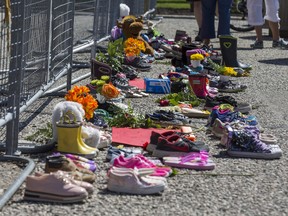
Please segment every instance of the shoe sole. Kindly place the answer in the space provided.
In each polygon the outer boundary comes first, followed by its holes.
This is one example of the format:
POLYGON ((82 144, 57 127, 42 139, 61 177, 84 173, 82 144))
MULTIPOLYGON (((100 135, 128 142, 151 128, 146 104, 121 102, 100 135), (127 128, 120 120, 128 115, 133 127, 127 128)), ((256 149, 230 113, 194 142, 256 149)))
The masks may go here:
POLYGON ((187 152, 173 151, 167 151, 163 150, 155 149, 152 154, 153 157, 156 157, 161 158, 170 156, 177 157, 185 156, 189 154, 190 153, 191 155, 191 152, 187 152))
POLYGON ((165 187, 165 185, 160 185, 149 188, 142 188, 128 187, 124 187, 121 185, 117 185, 109 184, 108 182, 107 189, 110 191, 120 193, 130 194, 143 195, 147 195, 160 193, 164 191, 165 187))
POLYGON ((196 170, 213 170, 215 168, 215 164, 212 160, 208 160, 206 165, 197 164, 197 162, 191 162, 181 163, 179 159, 179 161, 165 160, 164 158, 164 164, 173 167, 182 168, 186 168, 196 170))
POLYGON ((280 148, 274 148, 273 146, 273 151, 275 152, 269 153, 258 153, 250 152, 234 151, 228 150, 227 153, 229 156, 236 157, 246 158, 259 159, 279 159, 282 155, 282 150, 281 152, 280 148))
POLYGON ((218 89, 219 92, 226 93, 236 93, 245 91, 246 88, 242 89, 218 89))
MULTIPOLYGON (((99 150, 97 149, 95 153, 88 154, 84 154, 72 153, 73 154, 74 154, 84 157, 88 159, 94 159, 98 154, 99 150)), ((67 152, 61 151, 58 150, 58 152, 66 154, 71 154, 71 152, 67 152)))
POLYGON ((34 201, 45 202, 65 203, 71 203, 80 202, 87 198, 87 195, 85 194, 77 196, 63 196, 48 194, 44 193, 34 192, 26 190, 24 194, 24 200, 34 201))
POLYGON ((157 145, 149 143, 147 147, 146 146, 146 151, 151 152, 152 152, 156 149, 157 145))

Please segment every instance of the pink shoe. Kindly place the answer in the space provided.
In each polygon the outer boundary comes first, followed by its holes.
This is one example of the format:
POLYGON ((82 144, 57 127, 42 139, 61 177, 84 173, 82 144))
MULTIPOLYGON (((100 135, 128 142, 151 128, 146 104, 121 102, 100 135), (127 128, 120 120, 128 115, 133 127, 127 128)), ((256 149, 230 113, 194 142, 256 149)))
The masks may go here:
POLYGON ((51 174, 46 174, 38 176, 27 176, 26 181, 26 185, 24 197, 25 200, 40 201, 54 202, 63 203, 73 203, 83 201, 88 195, 87 191, 82 187, 71 183, 71 181, 64 176, 59 175, 56 173, 49 173, 51 174))
POLYGON ((170 175, 171 171, 171 168, 167 167, 159 167, 157 166, 153 163, 150 161, 149 163, 148 158, 146 161, 141 158, 136 156, 129 158, 125 158, 125 157, 121 155, 113 161, 113 166, 117 167, 132 168, 139 168, 137 169, 146 168, 154 168, 155 170, 153 174, 151 175, 158 176, 162 176, 166 177, 170 175))

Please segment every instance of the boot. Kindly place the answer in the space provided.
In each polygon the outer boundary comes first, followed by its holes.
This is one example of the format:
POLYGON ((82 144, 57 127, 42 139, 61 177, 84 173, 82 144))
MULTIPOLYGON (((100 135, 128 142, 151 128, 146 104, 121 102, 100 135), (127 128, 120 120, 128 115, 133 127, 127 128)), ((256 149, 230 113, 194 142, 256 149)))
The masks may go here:
POLYGON ((206 75, 198 74, 191 74, 193 75, 189 75, 189 81, 192 88, 195 94, 198 98, 205 98, 208 94, 208 79, 206 75))
POLYGON ((91 60, 91 79, 100 79, 103 75, 111 77, 112 73, 112 67, 105 63, 97 61, 98 60, 92 59, 91 60))
POLYGON ((181 48, 182 54, 182 60, 183 64, 188 66, 190 63, 190 59, 187 55, 187 51, 190 50, 198 49, 197 48, 197 46, 192 44, 184 44, 184 46, 183 44, 181 48))
POLYGON ((222 54, 222 65, 224 65, 228 67, 238 67, 243 69, 244 70, 249 70, 251 69, 251 65, 249 65, 242 63, 237 60, 237 38, 233 37, 229 35, 222 35, 220 36, 219 36, 221 52, 222 54))
POLYGON ((76 154, 81 155, 88 158, 92 158, 95 157, 98 150, 95 148, 89 146, 84 143, 81 137, 81 124, 78 122, 67 122, 61 121, 63 122, 57 122, 56 127, 57 125, 58 136, 57 151, 62 152, 76 154))

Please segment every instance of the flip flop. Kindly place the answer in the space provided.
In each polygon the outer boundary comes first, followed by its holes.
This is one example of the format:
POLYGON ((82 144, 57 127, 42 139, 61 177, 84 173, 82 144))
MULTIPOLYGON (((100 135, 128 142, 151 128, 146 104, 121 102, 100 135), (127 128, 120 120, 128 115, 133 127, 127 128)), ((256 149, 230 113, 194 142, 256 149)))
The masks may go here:
POLYGON ((209 160, 209 156, 207 152, 203 152, 197 153, 199 152, 194 152, 185 156, 179 157, 163 157, 164 164, 172 167, 183 168, 185 168, 197 170, 212 170, 215 168, 215 164, 210 158, 209 160))

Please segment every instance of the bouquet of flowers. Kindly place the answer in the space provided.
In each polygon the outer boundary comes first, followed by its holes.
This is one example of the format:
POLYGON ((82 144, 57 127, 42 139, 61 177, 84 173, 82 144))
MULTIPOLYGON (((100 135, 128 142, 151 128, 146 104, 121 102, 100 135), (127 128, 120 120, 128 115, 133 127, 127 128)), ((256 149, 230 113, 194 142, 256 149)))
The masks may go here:
POLYGON ((207 58, 209 59, 207 59, 210 66, 217 72, 222 75, 227 76, 239 77, 240 76, 248 76, 250 75, 246 73, 240 68, 236 68, 224 66, 219 65, 211 60, 211 59, 207 58))
POLYGON ((93 116, 94 111, 98 106, 98 104, 94 97, 89 93, 90 91, 90 89, 88 87, 84 86, 74 86, 71 90, 70 89, 66 95, 65 94, 65 99, 69 101, 73 101, 82 104, 83 108, 85 112, 85 118, 88 120, 92 118, 93 116))
POLYGON ((95 79, 91 81, 89 86, 92 88, 96 91, 96 94, 99 94, 105 97, 105 99, 110 99, 118 97, 118 96, 120 93, 118 89, 110 82, 109 83, 110 77, 108 76, 101 76, 101 78, 99 79, 95 79))
POLYGON ((139 56, 141 51, 143 51, 143 53, 146 49, 143 41, 138 39, 130 38, 128 38, 124 43, 124 52, 127 58, 136 58, 134 57, 139 56))
POLYGON ((190 60, 200 60, 200 61, 204 59, 204 56, 202 54, 196 53, 197 54, 193 54, 190 56, 190 60))

